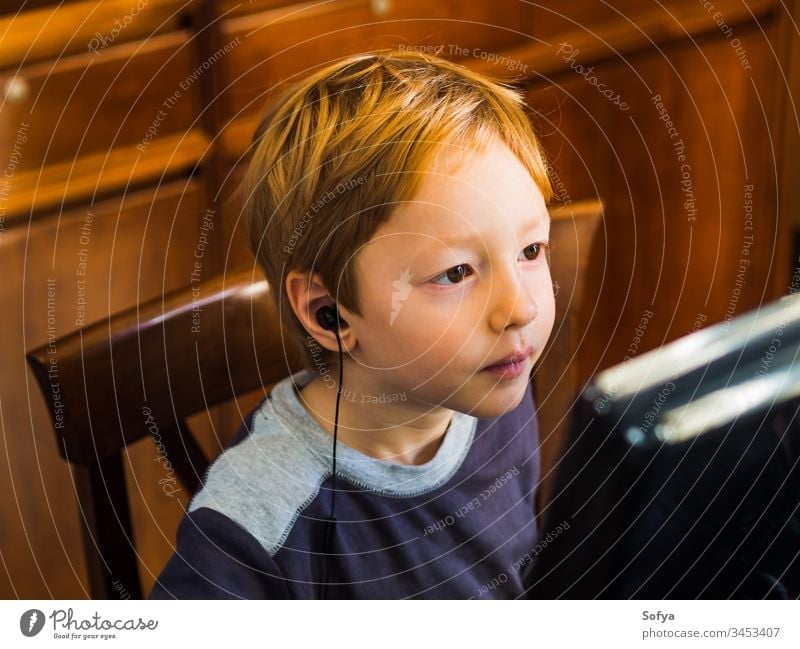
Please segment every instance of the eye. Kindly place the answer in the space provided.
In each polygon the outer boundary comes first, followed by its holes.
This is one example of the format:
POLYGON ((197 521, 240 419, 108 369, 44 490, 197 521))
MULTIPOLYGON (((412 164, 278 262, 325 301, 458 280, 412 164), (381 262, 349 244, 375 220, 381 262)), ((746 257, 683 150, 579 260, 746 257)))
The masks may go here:
POLYGON ((459 283, 467 276, 468 266, 463 264, 451 268, 430 280, 436 284, 445 285, 453 285, 459 283), (446 279, 450 283, 441 283, 436 281, 443 278, 446 279))
POLYGON ((542 249, 547 245, 539 242, 537 242, 529 245, 523 249, 523 253, 526 257, 527 260, 533 261, 539 257, 542 249))

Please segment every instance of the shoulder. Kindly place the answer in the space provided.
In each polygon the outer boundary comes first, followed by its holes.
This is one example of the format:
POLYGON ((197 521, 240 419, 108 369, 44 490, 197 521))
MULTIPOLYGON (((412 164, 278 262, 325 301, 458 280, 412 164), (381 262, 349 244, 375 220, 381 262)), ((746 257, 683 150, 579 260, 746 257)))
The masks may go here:
POLYGON ((207 508, 200 508, 184 516, 178 528, 176 550, 157 579, 149 595, 149 599, 224 599, 291 598, 289 584, 274 561, 255 538, 225 515, 207 508))
POLYGON ((203 486, 189 504, 189 513, 205 507, 224 514, 258 540, 270 555, 274 555, 282 545, 301 511, 314 499, 327 475, 327 464, 324 458, 309 445, 299 430, 289 430, 275 413, 268 396, 249 416, 229 447, 213 463, 206 474, 203 486))

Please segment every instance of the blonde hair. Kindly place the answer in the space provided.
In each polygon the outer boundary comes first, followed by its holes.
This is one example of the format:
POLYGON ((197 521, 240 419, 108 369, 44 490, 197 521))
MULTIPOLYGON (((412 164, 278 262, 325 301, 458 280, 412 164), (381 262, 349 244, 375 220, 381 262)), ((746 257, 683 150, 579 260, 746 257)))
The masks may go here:
POLYGON ((330 365, 338 364, 338 354, 306 343, 310 337, 288 302, 285 284, 288 271, 317 272, 335 301, 357 315, 362 316, 353 260, 357 252, 389 218, 396 203, 411 200, 442 143, 456 143, 482 152, 493 138, 499 138, 522 161, 547 202, 553 196, 542 151, 525 111, 520 92, 443 58, 411 50, 385 50, 348 57, 325 67, 285 90, 277 100, 268 104, 255 131, 248 170, 237 191, 243 208, 243 219, 253 253, 277 297, 279 312, 289 316, 291 323, 281 322, 288 338, 301 346, 308 365, 322 361, 330 365))

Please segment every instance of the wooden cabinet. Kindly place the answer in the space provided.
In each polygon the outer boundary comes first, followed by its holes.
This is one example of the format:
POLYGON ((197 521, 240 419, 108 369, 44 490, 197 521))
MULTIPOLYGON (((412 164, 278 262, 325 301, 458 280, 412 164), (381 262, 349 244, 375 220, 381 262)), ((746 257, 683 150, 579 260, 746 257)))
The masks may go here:
MULTIPOLYGON (((562 2, 419 0, 337 0, 330 2, 210 0, 94 0, 59 3, 37 0, 17 13, 0 13, 0 268, 4 334, 0 347, 0 428, 6 443, 0 447, 0 597, 84 597, 85 578, 71 474, 58 454, 44 404, 25 365, 23 352, 81 325, 191 282, 197 248, 203 238, 202 278, 254 264, 241 235, 239 207, 229 198, 242 173, 259 112, 278 87, 347 54, 387 47, 425 49, 515 85, 524 93, 546 150, 558 202, 600 198, 606 207, 601 237, 591 264, 580 325, 585 332, 572 369, 583 379, 602 368, 787 292, 797 260, 790 245, 800 209, 800 189, 796 181, 800 140, 794 110, 800 98, 800 56, 796 3, 773 0, 562 2)), ((170 499, 158 487, 152 442, 145 440, 130 449, 131 506, 144 586, 148 589, 170 553, 186 494, 170 499)), ((222 408, 193 422, 210 454, 219 449, 239 423, 239 410, 222 408)))
POLYGON ((201 111, 197 44, 187 29, 177 29, 176 18, 181 16, 178 2, 149 2, 133 17, 122 12, 131 10, 129 3, 110 2, 120 13, 112 20, 108 20, 107 8, 87 1, 0 18, 0 32, 12 33, 11 44, 19 47, 13 59, 4 43, 4 66, 0 73, 0 87, 4 96, 0 113, 0 150, 11 152, 12 159, 6 172, 4 199, 0 208, 6 224, 74 205, 183 171, 198 164, 208 150, 208 139, 195 120, 201 111), (62 35, 63 51, 54 51, 54 34, 41 27, 43 22, 62 35), (108 28, 87 34, 87 24, 108 28), (173 25, 173 31, 164 31, 164 20, 173 25), (83 36, 81 49, 74 43, 79 34, 83 36), (168 17, 163 14, 168 7, 174 12, 168 17))

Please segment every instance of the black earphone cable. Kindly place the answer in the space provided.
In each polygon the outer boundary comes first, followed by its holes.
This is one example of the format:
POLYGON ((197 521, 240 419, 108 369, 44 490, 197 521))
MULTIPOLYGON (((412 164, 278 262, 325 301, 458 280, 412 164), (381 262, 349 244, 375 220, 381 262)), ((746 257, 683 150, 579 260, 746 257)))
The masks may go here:
POLYGON ((333 327, 339 349, 339 380, 337 388, 337 392, 333 438, 332 459, 332 488, 330 504, 330 514, 325 526, 325 566, 322 599, 327 599, 331 557, 331 547, 336 524, 335 513, 335 504, 337 477, 336 470, 336 455, 340 396, 343 390, 343 351, 338 329, 338 310, 334 316, 336 321, 333 327))

